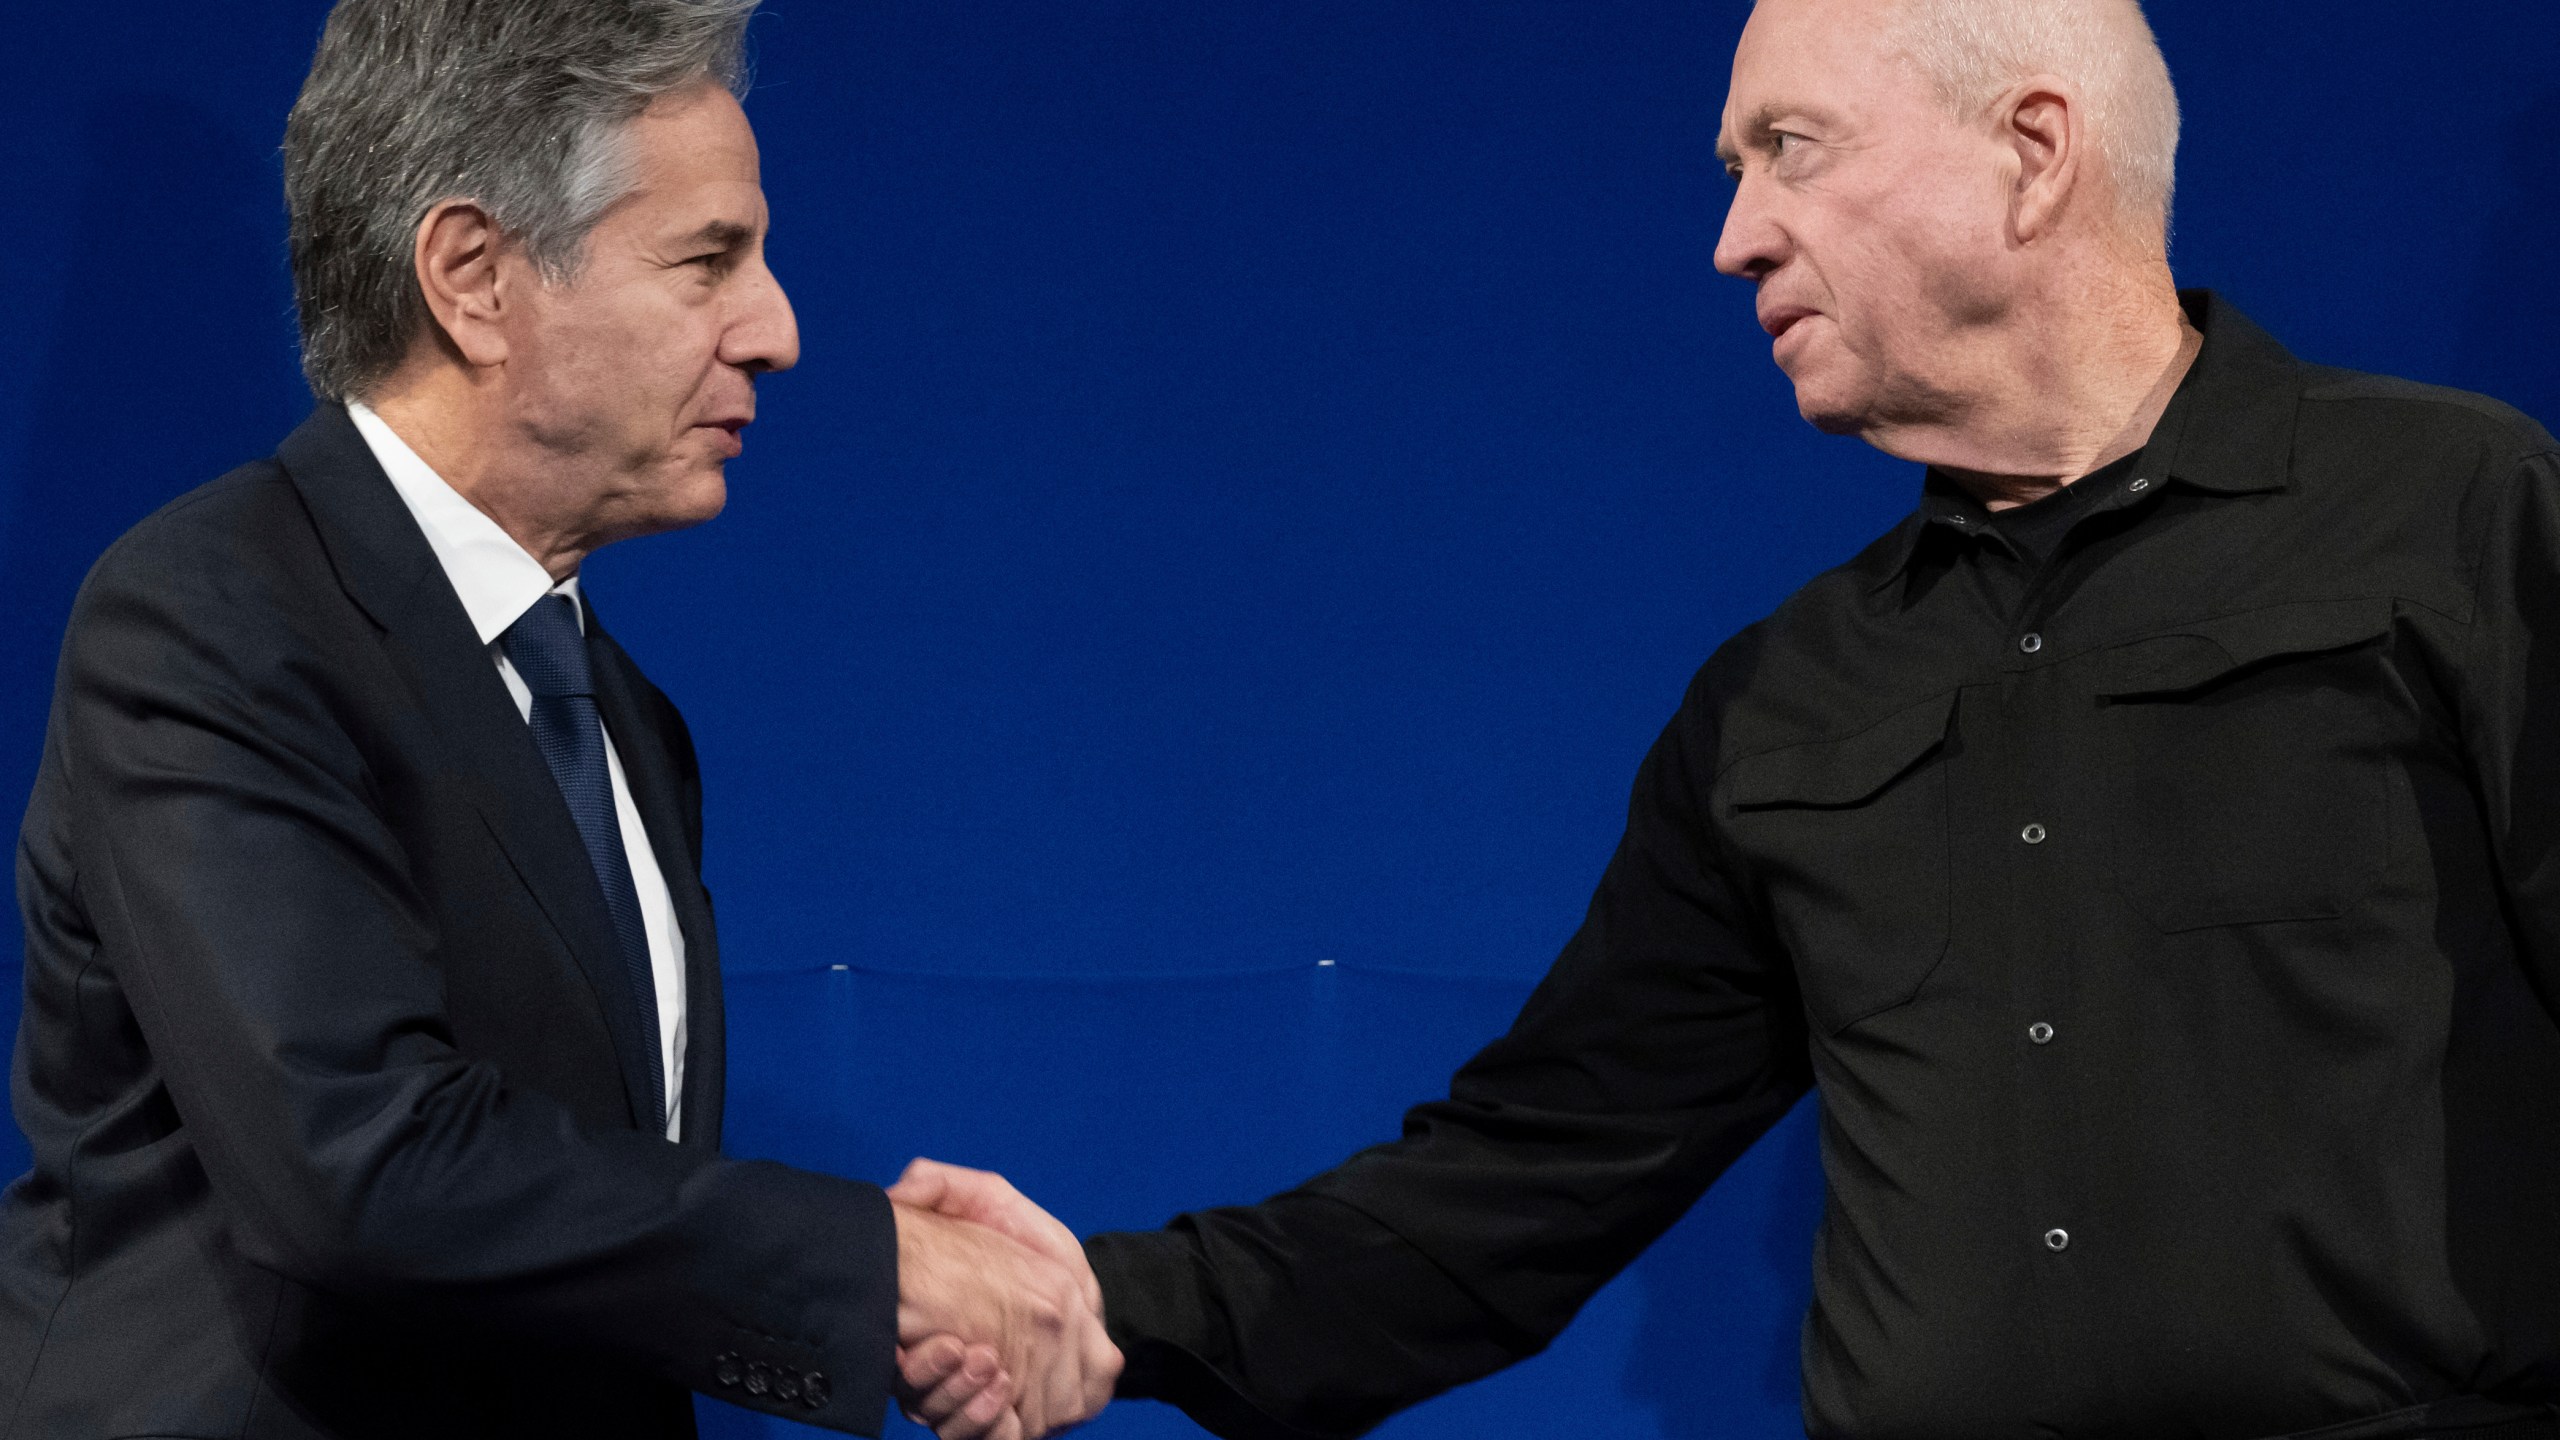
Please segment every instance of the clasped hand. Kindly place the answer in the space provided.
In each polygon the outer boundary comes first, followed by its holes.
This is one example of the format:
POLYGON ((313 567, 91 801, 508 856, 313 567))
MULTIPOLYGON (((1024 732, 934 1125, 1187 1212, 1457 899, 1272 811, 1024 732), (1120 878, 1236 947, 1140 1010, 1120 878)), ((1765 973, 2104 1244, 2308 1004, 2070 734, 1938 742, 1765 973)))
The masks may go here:
POLYGON ((1101 1290, 1074 1235, 997 1175, 918 1159, 888 1192, 895 1209, 900 1265, 899 1362, 906 1413, 945 1440, 1036 1440, 1090 1419, 1109 1401, 1123 1361, 1103 1330, 1101 1290))

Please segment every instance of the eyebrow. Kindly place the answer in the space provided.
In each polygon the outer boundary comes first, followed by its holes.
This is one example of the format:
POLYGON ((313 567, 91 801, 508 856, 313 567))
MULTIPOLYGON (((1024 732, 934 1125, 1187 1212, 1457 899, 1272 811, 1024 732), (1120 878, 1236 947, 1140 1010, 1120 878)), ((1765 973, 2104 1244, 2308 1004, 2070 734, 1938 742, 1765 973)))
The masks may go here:
POLYGON ((724 249, 735 248, 752 239, 754 232, 751 226, 728 220, 714 220, 685 236, 679 242, 680 246, 709 245, 724 249))

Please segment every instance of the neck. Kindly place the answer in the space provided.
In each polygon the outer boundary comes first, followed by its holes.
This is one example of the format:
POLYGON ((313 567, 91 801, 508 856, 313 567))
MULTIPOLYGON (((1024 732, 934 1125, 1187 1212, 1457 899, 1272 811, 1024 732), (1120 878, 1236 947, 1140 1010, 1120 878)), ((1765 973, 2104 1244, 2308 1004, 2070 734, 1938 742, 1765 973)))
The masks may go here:
POLYGON ((442 480, 488 517, 558 581, 569 579, 598 544, 551 481, 558 471, 530 441, 519 441, 496 389, 448 366, 412 366, 392 376, 365 401, 442 480))
POLYGON ((2004 323, 2008 334, 1993 337, 1987 384, 1953 417, 1867 436, 1886 452, 1934 466, 1995 512, 2030 503, 2143 448, 2201 349, 2203 337, 2185 317, 2164 260, 2119 271, 2114 284, 2088 285, 2085 278, 2038 303, 2020 306, 2004 323))

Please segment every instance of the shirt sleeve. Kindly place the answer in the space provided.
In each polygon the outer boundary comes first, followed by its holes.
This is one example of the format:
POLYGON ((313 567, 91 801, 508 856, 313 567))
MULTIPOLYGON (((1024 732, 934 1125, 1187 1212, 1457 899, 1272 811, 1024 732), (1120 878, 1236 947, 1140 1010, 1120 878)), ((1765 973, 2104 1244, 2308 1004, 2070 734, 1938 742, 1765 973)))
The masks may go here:
POLYGON ((2512 461, 2492 459, 2479 513, 2484 538, 2479 551, 2474 611, 2461 673, 2462 736, 2484 812, 2493 860, 2509 904, 2521 959, 2544 1004, 2560 1012, 2560 456, 2545 447, 2512 461))
POLYGON ((1121 1393, 1171 1401, 1229 1440, 1359 1435, 1395 1411, 1538 1352, 1810 1087, 1805 1022, 1789 968, 1750 910, 1706 819, 1720 675, 1749 632, 1706 668, 1640 769, 1623 837, 1579 929, 1509 1030, 1459 1070, 1447 1097, 1409 1111, 1401 1136, 1260 1205, 1188 1213, 1156 1233, 1098 1235, 1087 1246, 1105 1290, 1109 1326, 1129 1359, 1121 1393))
POLYGON ((693 1389, 717 1390, 721 1370, 749 1363, 789 1370, 794 1403, 769 1406, 839 1430, 878 1433, 891 1380, 897 1287, 894 1227, 886 1197, 874 1186, 674 1145, 638 1130, 598 1130, 455 1047, 443 1005, 435 927, 405 848, 384 820, 362 750, 334 714, 315 641, 278 582, 159 543, 165 519, 117 547, 84 587, 66 643, 54 726, 66 774, 79 895, 233 1237, 250 1262, 335 1297, 536 1338, 548 1346, 602 1355, 693 1389))

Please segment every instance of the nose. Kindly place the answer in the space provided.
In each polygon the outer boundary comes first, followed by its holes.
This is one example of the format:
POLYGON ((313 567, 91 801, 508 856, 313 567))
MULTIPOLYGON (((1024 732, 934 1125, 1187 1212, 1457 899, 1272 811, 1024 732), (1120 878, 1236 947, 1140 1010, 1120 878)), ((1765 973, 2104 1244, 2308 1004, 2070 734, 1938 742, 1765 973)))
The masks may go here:
POLYGON ((1787 235, 1770 210, 1768 182, 1757 171, 1746 168, 1735 190, 1714 254, 1715 269, 1726 275, 1758 282, 1784 263, 1792 249, 1787 235))
POLYGON ((720 357, 724 362, 755 373, 788 370, 798 362, 800 346, 795 313, 779 281, 765 265, 759 253, 752 276, 743 276, 739 307, 723 338, 720 357))

